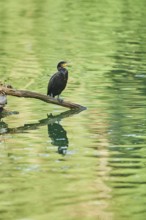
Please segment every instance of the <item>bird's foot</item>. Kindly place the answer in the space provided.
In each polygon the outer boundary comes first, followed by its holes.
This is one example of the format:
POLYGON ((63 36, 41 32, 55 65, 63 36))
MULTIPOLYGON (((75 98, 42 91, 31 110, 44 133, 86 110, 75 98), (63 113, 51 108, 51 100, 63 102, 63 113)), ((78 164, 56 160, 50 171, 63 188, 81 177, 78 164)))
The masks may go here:
POLYGON ((57 97, 58 102, 62 103, 63 101, 63 99, 62 99, 58 97, 58 99, 57 97))
POLYGON ((54 98, 53 94, 47 94, 50 98, 54 98))

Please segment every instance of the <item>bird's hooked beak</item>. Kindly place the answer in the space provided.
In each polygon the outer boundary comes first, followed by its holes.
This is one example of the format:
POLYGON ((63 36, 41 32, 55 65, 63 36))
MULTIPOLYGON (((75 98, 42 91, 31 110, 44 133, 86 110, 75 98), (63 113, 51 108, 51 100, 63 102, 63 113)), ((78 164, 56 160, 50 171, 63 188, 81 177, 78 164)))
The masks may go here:
POLYGON ((65 64, 62 64, 63 69, 64 68, 68 67, 68 63, 63 63, 65 64))
POLYGON ((63 68, 69 67, 73 66, 69 63, 67 62, 62 65, 63 68))

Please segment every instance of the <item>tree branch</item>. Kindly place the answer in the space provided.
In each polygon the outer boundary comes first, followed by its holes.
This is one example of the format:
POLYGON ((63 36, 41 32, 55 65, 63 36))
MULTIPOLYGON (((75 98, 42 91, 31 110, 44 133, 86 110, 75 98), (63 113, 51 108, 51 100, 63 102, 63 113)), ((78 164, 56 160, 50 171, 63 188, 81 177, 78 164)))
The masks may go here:
POLYGON ((49 96, 38 93, 25 90, 18 90, 11 88, 9 88, 5 86, 0 86, 0 93, 3 93, 7 95, 19 97, 29 98, 33 98, 38 99, 45 102, 52 104, 59 105, 67 108, 74 109, 80 109, 84 110, 87 108, 78 104, 73 103, 66 101, 60 101, 57 99, 53 98, 49 96))

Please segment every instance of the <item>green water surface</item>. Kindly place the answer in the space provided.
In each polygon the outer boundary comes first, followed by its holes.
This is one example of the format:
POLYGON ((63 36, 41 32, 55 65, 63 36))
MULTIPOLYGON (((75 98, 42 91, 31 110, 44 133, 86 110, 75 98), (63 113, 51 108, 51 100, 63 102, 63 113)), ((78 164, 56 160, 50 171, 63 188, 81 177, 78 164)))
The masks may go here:
POLYGON ((4 0, 0 0, 0 81, 10 84, 15 88, 28 90, 46 94, 47 84, 51 75, 56 72, 56 65, 61 60, 67 60, 72 66, 68 68, 69 74, 68 86, 62 94, 64 99, 86 106, 87 110, 77 113, 64 108, 33 99, 20 98, 9 96, 6 110, 20 113, 8 115, 0 119, 0 220, 107 220, 146 220, 146 214, 146 1, 128 0, 80 0, 76 1, 68 0, 4 0))

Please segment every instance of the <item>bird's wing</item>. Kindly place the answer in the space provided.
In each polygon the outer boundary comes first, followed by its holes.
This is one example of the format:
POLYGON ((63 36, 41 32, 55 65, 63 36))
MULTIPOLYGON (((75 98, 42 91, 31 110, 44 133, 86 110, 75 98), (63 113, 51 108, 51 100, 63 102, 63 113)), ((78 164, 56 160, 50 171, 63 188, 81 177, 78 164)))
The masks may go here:
POLYGON ((58 72, 56 73, 50 78, 49 82, 48 87, 53 87, 54 86, 56 81, 57 81, 58 77, 58 72))
POLYGON ((47 95, 50 94, 51 90, 55 87, 57 79, 58 79, 58 72, 54 74, 50 79, 48 84, 48 88, 47 95))

